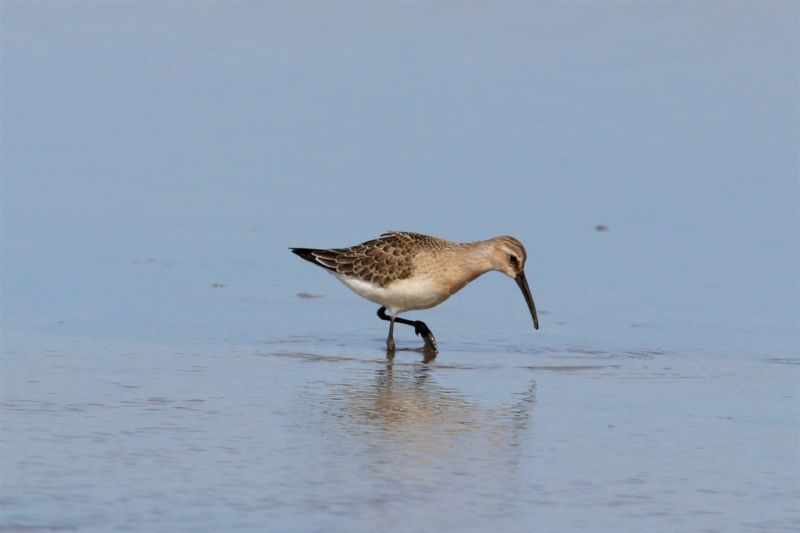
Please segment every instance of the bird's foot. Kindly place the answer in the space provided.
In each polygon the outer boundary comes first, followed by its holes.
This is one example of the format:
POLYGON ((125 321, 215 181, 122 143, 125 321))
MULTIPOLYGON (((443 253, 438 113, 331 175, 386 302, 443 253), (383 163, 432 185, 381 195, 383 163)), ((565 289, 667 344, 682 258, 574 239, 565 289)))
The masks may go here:
POLYGON ((434 354, 431 358, 435 357, 438 351, 435 339, 432 333, 425 323, 421 321, 415 321, 414 323, 415 333, 423 338, 425 343, 424 351, 429 354, 434 354))
POLYGON ((426 353, 434 354, 433 355, 434 358, 438 353, 438 348, 435 339, 432 334, 427 335, 429 336, 424 337, 424 343, 425 343, 423 351, 426 353))
POLYGON ((432 334, 427 335, 429 336, 424 337, 424 346, 422 350, 423 356, 423 362, 428 363, 437 357, 438 351, 435 340, 432 334))

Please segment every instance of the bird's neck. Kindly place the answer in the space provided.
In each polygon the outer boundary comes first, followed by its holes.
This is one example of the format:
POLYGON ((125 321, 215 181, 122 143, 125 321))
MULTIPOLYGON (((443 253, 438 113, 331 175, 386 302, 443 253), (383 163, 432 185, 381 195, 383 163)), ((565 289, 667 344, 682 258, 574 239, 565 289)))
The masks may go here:
POLYGON ((449 255, 444 261, 440 255, 436 260, 422 263, 417 265, 417 274, 423 277, 429 277, 435 279, 438 286, 447 288, 448 294, 453 294, 481 275, 496 268, 492 257, 490 241, 478 241, 467 243, 460 243, 442 253, 449 255))
POLYGON ((436 275, 441 279, 442 285, 450 287, 451 294, 459 290, 478 277, 494 268, 488 246, 483 242, 459 244, 459 256, 451 262, 446 262, 438 271, 436 275))
POLYGON ((467 253, 465 254, 464 263, 471 275, 470 281, 475 278, 491 270, 495 269, 492 253, 492 248, 490 240, 467 243, 461 245, 467 253))

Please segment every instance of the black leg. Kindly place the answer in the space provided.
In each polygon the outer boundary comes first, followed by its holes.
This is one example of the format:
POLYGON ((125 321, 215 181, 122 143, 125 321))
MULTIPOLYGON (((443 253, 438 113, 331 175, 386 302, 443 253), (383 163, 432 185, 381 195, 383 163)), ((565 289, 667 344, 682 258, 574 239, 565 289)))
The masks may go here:
POLYGON ((425 323, 421 321, 414 321, 397 317, 392 317, 386 314, 386 307, 383 306, 378 309, 377 314, 382 320, 390 321, 390 335, 388 340, 387 338, 387 347, 389 344, 390 339, 393 347, 394 343, 392 336, 394 322, 414 326, 415 333, 423 338, 425 342, 425 349, 430 352, 436 353, 437 351, 435 339, 431 331, 425 323))

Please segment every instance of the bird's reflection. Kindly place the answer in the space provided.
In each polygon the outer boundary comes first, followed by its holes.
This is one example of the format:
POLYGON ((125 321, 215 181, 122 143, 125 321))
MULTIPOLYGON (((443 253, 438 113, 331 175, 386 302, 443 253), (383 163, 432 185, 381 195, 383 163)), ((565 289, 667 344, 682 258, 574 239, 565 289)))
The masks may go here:
POLYGON ((432 376, 432 368, 427 364, 404 365, 398 369, 391 359, 376 370, 368 387, 360 389, 359 394, 352 397, 352 403, 348 406, 359 421, 385 432, 410 436, 423 434, 426 427, 434 426, 443 430, 464 429, 475 423, 471 412, 474 407, 471 403, 461 397, 454 391, 441 387, 432 376))
MULTIPOLYGON (((413 444, 416 449, 434 453, 453 448, 454 437, 481 433, 498 446, 503 441, 515 447, 523 431, 529 427, 532 409, 535 404, 535 383, 530 383, 527 389, 520 393, 511 393, 510 402, 489 407, 471 399, 460 390, 441 386, 435 375, 443 369, 426 364, 401 365, 390 359, 376 369, 370 380, 361 381, 357 386, 349 385, 347 396, 337 395, 348 399, 341 407, 348 411, 348 418, 354 422, 359 433, 366 428, 379 432, 379 436, 395 444, 413 444)), ((449 369, 454 372, 465 371, 470 369, 449 369)))
POLYGON ((422 501, 432 497, 457 506, 463 504, 463 494, 469 494, 500 517, 510 512, 502 495, 509 490, 527 490, 530 473, 525 471, 526 457, 534 453, 535 438, 532 430, 536 400, 536 385, 528 374, 511 369, 411 363, 399 359, 370 363, 378 366, 349 366, 349 379, 317 382, 306 389, 317 393, 305 398, 303 404, 314 408, 323 418, 311 417, 304 428, 314 441, 323 440, 318 478, 346 480, 343 499, 367 489, 375 500, 388 502, 409 498, 410 493, 422 501))

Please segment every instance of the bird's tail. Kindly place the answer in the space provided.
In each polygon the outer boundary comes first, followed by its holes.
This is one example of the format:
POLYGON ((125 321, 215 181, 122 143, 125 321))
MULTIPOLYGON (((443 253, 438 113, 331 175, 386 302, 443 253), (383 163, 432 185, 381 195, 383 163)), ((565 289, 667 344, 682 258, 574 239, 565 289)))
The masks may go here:
POLYGON ((289 248, 293 253, 304 259, 313 263, 318 264, 313 254, 317 250, 308 248, 289 248))
POLYGON ((300 257, 312 263, 327 269, 335 271, 336 269, 336 261, 337 251, 335 250, 314 249, 306 248, 290 248, 291 251, 300 257))

